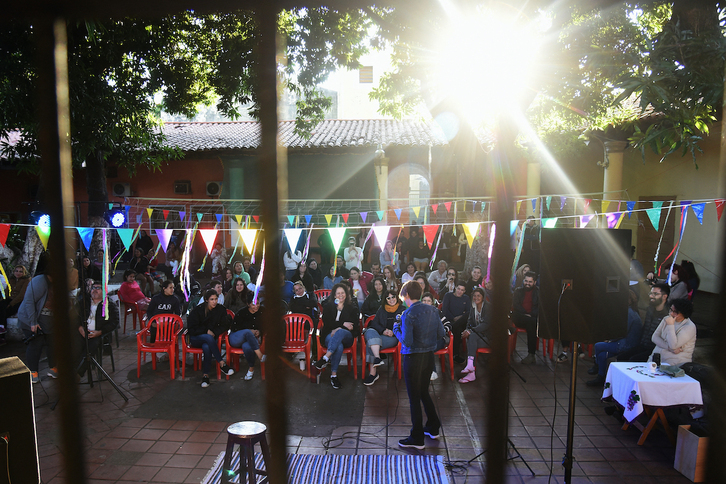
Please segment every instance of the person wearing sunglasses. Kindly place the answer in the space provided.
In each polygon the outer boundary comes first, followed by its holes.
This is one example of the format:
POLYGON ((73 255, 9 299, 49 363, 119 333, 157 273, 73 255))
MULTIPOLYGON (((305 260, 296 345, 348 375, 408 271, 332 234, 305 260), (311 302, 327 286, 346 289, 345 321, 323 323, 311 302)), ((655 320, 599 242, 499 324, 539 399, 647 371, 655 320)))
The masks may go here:
POLYGON ((393 326, 396 322, 398 316, 404 312, 404 307, 398 297, 396 292, 389 290, 385 292, 385 302, 378 310, 374 319, 369 323, 368 327, 364 332, 366 343, 366 362, 370 364, 370 372, 364 379, 363 383, 368 386, 372 385, 380 377, 377 373, 377 367, 383 365, 384 361, 380 357, 380 350, 385 349, 392 348, 398 345, 398 340, 393 333, 393 326))
POLYGON ((693 352, 695 348, 697 331, 695 324, 689 319, 693 312, 693 305, 687 298, 671 300, 669 315, 663 318, 661 322, 652 335, 652 341, 656 346, 648 361, 653 361, 653 355, 657 353, 661 354, 661 364, 679 366, 692 361, 693 352))

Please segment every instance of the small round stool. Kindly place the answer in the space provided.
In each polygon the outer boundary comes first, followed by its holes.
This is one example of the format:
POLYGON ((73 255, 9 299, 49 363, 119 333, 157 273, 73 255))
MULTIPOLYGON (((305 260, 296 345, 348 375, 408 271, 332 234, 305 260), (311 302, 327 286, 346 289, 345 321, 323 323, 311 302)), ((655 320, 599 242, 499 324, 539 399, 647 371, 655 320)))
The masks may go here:
POLYGON ((239 484, 244 482, 243 475, 248 475, 248 484, 257 484, 257 473, 266 477, 260 481, 260 484, 264 483, 268 481, 268 474, 266 467, 270 461, 268 445, 266 439, 266 426, 262 423, 251 421, 241 421, 233 424, 227 427, 228 438, 222 470, 222 483, 229 483, 237 473, 231 467, 232 455, 235 444, 239 445, 239 453, 240 457, 239 474, 240 475, 239 484), (255 469, 254 445, 259 442, 262 451, 263 461, 265 465, 265 469, 255 469))

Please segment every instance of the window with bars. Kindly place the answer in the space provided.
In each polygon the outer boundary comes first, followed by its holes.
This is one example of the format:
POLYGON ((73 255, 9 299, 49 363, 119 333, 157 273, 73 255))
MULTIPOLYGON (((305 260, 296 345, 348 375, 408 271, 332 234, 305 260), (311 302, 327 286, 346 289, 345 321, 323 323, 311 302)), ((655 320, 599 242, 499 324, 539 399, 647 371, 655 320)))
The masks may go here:
POLYGON ((373 83, 373 66, 361 66, 359 69, 359 83, 373 83))

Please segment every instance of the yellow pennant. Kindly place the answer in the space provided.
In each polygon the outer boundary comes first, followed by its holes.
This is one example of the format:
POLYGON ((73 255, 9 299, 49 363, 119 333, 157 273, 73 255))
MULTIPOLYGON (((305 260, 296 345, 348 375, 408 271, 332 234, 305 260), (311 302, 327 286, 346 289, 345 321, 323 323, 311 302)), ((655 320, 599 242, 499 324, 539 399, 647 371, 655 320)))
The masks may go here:
POLYGON ((468 242, 469 248, 471 248, 475 237, 478 232, 478 229, 480 224, 478 221, 473 223, 466 223, 462 224, 468 242))
POLYGON ((45 250, 47 250, 48 241, 50 233, 50 227, 46 227, 36 226, 36 230, 38 235, 45 250))
POLYGON ((520 211, 520 207, 521 208, 522 201, 518 201, 516 204, 516 209, 517 215, 520 211))
POLYGON ((412 209, 416 217, 417 218, 418 218, 420 213, 420 208, 422 207, 418 206, 420 207, 413 207, 412 209))
POLYGON ((611 202, 607 200, 603 200, 602 203, 602 210, 603 212, 607 212, 611 202))
POLYGON ((330 225, 333 215, 327 215, 326 213, 325 218, 326 220, 328 225, 330 225))
POLYGON ((235 219, 236 219, 238 225, 242 225, 242 215, 235 215, 235 219))
POLYGON ((153 213, 153 209, 149 208, 147 208, 146 211, 149 219, 151 219, 152 213, 153 213))

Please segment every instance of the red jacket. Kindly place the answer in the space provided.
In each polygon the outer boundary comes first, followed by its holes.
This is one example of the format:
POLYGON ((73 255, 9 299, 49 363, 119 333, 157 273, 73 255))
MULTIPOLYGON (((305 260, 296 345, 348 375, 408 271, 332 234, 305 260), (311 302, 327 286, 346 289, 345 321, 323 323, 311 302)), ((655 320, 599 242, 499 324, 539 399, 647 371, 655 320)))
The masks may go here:
MULTIPOLYGON (((363 291, 364 296, 367 297, 369 293, 369 285, 372 281, 374 277, 372 273, 366 271, 360 272, 359 282, 363 291)), ((349 279, 348 281, 351 287, 353 287, 353 280, 349 279)))

